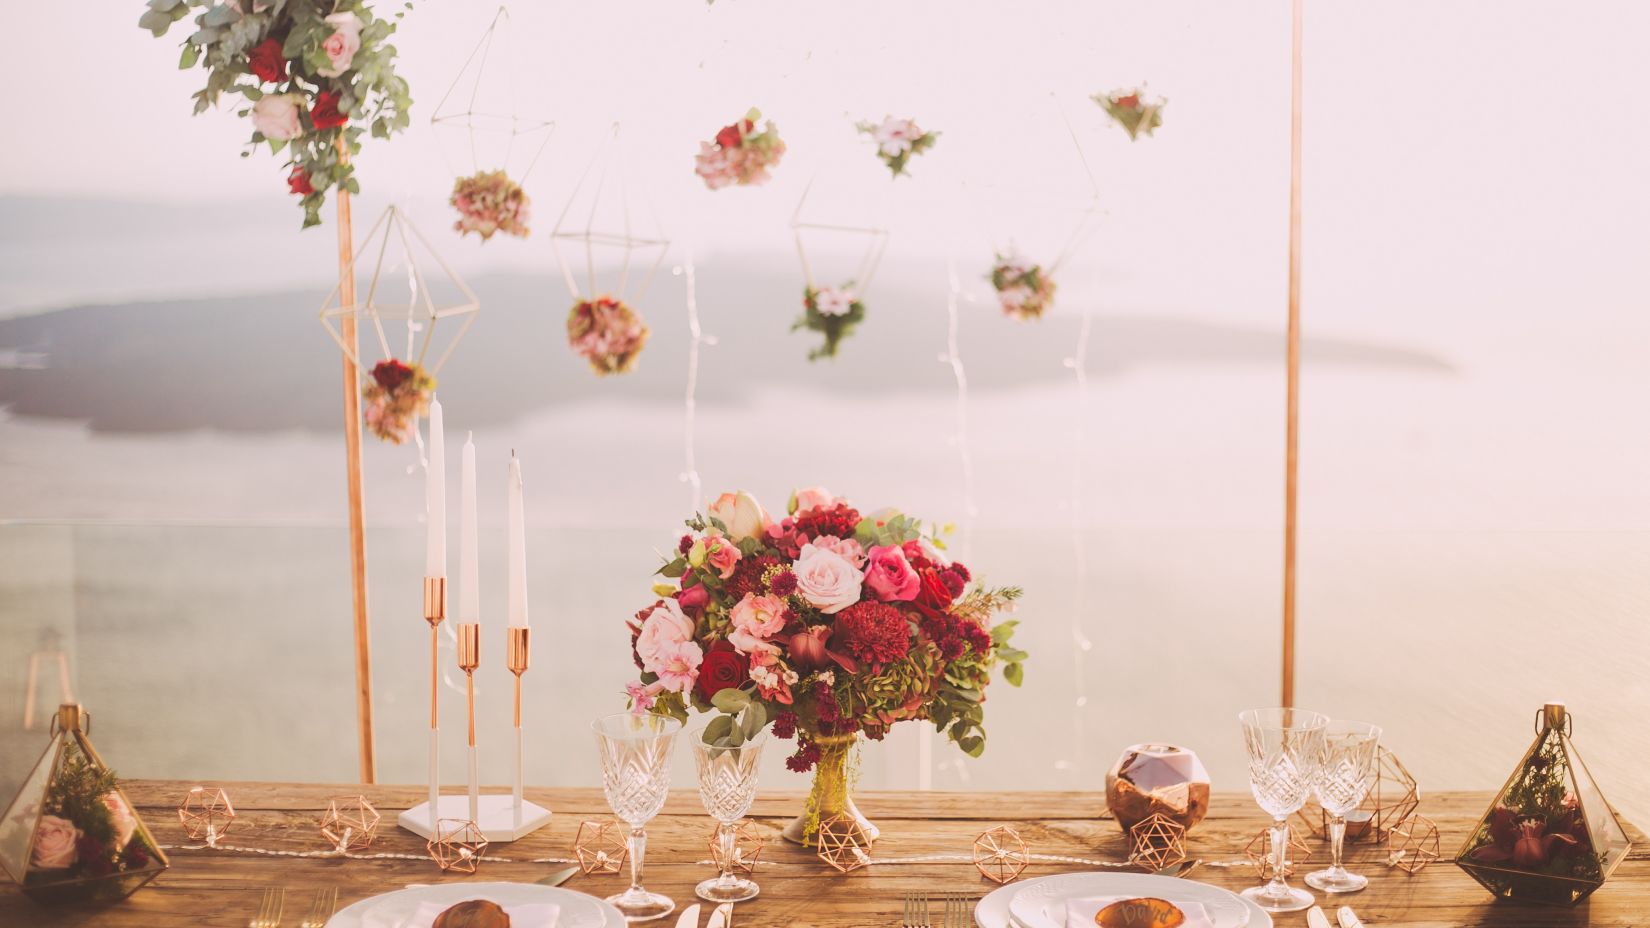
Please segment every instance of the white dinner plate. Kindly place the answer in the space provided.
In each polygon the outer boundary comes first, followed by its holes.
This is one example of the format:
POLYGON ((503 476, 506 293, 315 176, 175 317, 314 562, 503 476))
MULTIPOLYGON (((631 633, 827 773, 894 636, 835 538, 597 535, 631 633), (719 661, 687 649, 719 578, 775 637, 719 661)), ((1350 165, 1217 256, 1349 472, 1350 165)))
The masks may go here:
POLYGON ((1144 874, 1092 872, 1057 875, 1026 880, 1004 886, 983 897, 974 909, 977 928, 1018 928, 1011 912, 1012 901, 1020 892, 1036 890, 1044 884, 1055 882, 1067 887, 1081 886, 1081 895, 1102 895, 1155 896, 1173 901, 1181 899, 1209 904, 1205 899, 1218 899, 1227 903, 1234 902, 1247 912, 1247 921, 1239 923, 1245 928, 1275 928, 1271 917, 1254 903, 1219 888, 1188 880, 1144 874))
POLYGON ((626 923, 621 913, 607 902, 580 892, 532 883, 494 882, 456 882, 412 887, 360 900, 337 912, 326 924, 326 928, 360 928, 368 915, 393 925, 413 916, 420 903, 433 902, 448 906, 472 899, 487 899, 507 908, 527 904, 555 904, 560 908, 555 928, 623 928, 626 923))
POLYGON ((1250 918, 1248 906, 1242 898, 1217 887, 1182 879, 1138 873, 1117 872, 1113 873, 1073 873, 1054 876, 1022 889, 1010 899, 1010 919, 1020 928, 1066 928, 1068 900, 1107 896, 1120 898, 1155 897, 1174 903, 1196 903, 1201 905, 1215 928, 1246 928, 1250 918))

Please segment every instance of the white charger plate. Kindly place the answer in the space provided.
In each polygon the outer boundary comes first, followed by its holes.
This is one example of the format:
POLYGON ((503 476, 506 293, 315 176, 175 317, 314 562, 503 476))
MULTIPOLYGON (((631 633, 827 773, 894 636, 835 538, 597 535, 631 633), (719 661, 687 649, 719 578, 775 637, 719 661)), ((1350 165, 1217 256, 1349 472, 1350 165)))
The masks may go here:
POLYGON ((1204 902, 1201 894, 1207 891, 1216 894, 1215 898, 1237 902, 1249 915, 1242 928, 1275 928, 1271 917, 1257 905, 1244 898, 1215 887, 1182 879, 1144 874, 1089 872, 1041 877, 1008 884, 982 898, 975 908, 975 922, 978 928, 1020 928, 1011 914, 1011 904, 1016 895, 1023 891, 1031 891, 1043 884, 1058 881, 1066 887, 1081 886, 1081 895, 1114 894, 1132 896, 1156 896, 1174 901, 1176 897, 1189 901, 1204 902))
POLYGON ((474 899, 487 899, 505 907, 533 904, 554 904, 560 907, 556 928, 623 928, 626 923, 621 913, 609 903, 595 897, 571 890, 532 883, 496 882, 456 882, 412 887, 360 900, 337 912, 326 923, 326 928, 361 928, 367 914, 395 925, 411 917, 422 902, 433 902, 447 906, 474 899))

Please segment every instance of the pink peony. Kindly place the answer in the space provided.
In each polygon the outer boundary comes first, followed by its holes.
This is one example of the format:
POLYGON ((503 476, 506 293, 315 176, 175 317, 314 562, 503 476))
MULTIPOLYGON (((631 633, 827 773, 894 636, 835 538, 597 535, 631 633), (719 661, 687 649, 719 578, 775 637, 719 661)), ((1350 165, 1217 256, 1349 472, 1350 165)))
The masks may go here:
POLYGON ((897 546, 878 546, 870 549, 865 585, 879 598, 885 601, 909 601, 915 597, 921 585, 921 579, 909 563, 902 548, 897 546))
POLYGON ((786 608, 783 600, 775 596, 747 593, 731 610, 730 619, 734 628, 762 640, 768 639, 783 629, 786 623, 786 608))
POLYGON ((76 843, 82 833, 68 820, 54 815, 42 815, 38 822, 32 852, 32 867, 39 869, 65 869, 77 862, 76 843))
POLYGON ((642 662, 643 669, 663 676, 662 668, 677 653, 680 646, 691 642, 694 624, 683 612, 679 603, 673 598, 664 600, 651 610, 642 624, 636 645, 636 651, 642 662))
POLYGON ((101 801, 109 813, 114 833, 114 847, 124 848, 130 841, 136 829, 136 821, 130 809, 119 794, 111 791, 101 796, 101 801))
POLYGON ((317 70, 318 74, 325 77, 339 77, 351 67, 354 55, 360 50, 363 24, 354 12, 345 11, 328 15, 324 20, 336 30, 322 44, 322 49, 329 59, 330 65, 317 70))
POLYGON ((692 641, 684 641, 670 646, 661 654, 659 663, 654 672, 658 674, 658 682, 663 690, 684 693, 692 689, 697 680, 698 671, 703 659, 703 652, 699 645, 692 641))
POLYGON ((820 547, 810 542, 802 546, 799 556, 793 567, 797 580, 798 593, 808 602, 826 614, 834 614, 859 601, 864 574, 840 554, 826 547, 820 547))

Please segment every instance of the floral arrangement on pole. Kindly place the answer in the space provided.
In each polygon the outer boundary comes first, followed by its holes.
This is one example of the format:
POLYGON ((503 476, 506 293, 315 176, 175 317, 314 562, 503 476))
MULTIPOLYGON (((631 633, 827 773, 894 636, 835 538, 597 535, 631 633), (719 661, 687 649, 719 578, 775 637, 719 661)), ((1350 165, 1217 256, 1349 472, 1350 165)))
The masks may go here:
POLYGON ((1161 111, 1167 101, 1161 98, 1147 100, 1143 86, 1092 95, 1092 99, 1105 110, 1112 119, 1127 132, 1131 140, 1136 140, 1141 133, 1150 136, 1162 123, 1161 111))
POLYGON ((1034 263, 1015 253, 997 255, 988 278, 996 292, 1003 314, 1021 320, 1040 318, 1053 301, 1056 286, 1050 274, 1038 264, 1034 263))
MULTIPOLYGON (((117 786, 115 773, 90 762, 76 747, 69 746, 60 771, 47 790, 33 837, 25 880, 29 886, 67 881, 87 881, 116 874, 149 869, 158 855, 117 786)), ((109 890, 113 899, 125 894, 116 888, 109 890)))
POLYGON ((504 170, 485 171, 456 179, 449 202, 460 215, 453 228, 462 235, 474 232, 487 242, 497 231, 522 238, 528 237, 530 231, 528 227, 530 200, 522 187, 509 177, 504 170))
POLYGON ((578 301, 569 313, 567 327, 569 346, 588 361, 595 373, 600 376, 630 372, 651 332, 640 315, 620 300, 606 295, 578 301))
POLYGON ((416 363, 410 365, 392 358, 380 362, 372 369, 370 378, 363 388, 364 420, 368 430, 380 439, 399 445, 411 436, 417 417, 427 414, 437 381, 416 363))
POLYGON ((865 317, 865 305, 855 291, 853 283, 849 282, 841 287, 824 286, 820 287, 807 286, 804 290, 804 314, 792 325, 792 331, 807 330, 822 334, 825 340, 821 346, 809 351, 808 360, 813 361, 823 357, 835 357, 841 340, 850 334, 865 317))
POLYGON ((394 72, 395 48, 386 42, 397 26, 391 21, 375 17, 364 0, 149 0, 138 24, 159 38, 192 13, 196 30, 185 39, 178 67, 183 70, 199 65, 209 72, 205 88, 194 94, 196 114, 218 104, 226 94, 239 94, 248 105, 236 112, 252 121, 253 133, 243 157, 265 142, 274 154, 286 153, 289 191, 300 198, 306 228, 320 223, 319 211, 331 187, 359 192, 352 168, 340 149, 357 152, 362 133, 385 139, 407 127, 410 98, 407 83, 394 72))
POLYGON ((709 189, 714 190, 733 185, 746 186, 764 184, 769 178, 771 169, 777 166, 786 149, 772 120, 765 121, 760 132, 756 131, 761 112, 752 107, 742 119, 720 129, 712 142, 701 142, 700 150, 695 159, 695 170, 709 189))
POLYGON ((878 147, 877 155, 890 170, 895 178, 907 174, 907 163, 912 156, 925 152, 935 144, 940 133, 924 131, 911 119, 886 116, 880 124, 867 121, 857 124, 858 131, 871 137, 878 147))
POLYGON ((798 742, 786 765, 796 772, 816 771, 807 811, 786 832, 787 837, 810 844, 820 821, 836 814, 858 815, 848 794, 848 761, 857 736, 880 741, 898 721, 927 719, 971 757, 984 751, 984 692, 994 670, 1018 687, 1028 655, 1010 645, 1016 621, 993 621, 1022 594, 1018 588, 988 588, 944 554, 941 530, 890 510, 864 516, 848 502, 818 487, 794 492, 785 518, 776 520, 748 493, 723 493, 703 515, 690 519, 673 556, 657 573, 671 581, 654 586, 659 599, 628 623, 639 680, 627 686, 631 710, 687 719, 689 709, 714 714, 702 736, 711 745, 737 746, 771 724, 774 736, 798 742))

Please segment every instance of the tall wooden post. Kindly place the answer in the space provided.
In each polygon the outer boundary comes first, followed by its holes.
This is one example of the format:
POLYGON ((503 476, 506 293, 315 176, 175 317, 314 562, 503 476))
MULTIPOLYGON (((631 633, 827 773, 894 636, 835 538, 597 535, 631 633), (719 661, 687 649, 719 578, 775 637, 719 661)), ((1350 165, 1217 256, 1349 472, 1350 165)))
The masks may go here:
POLYGON ((1291 148, 1288 256, 1288 279, 1286 461, 1282 668, 1282 706, 1293 707, 1295 695, 1295 666, 1298 443, 1299 435, 1301 208, 1302 66, 1303 0, 1292 0, 1291 92, 1291 148))
MULTIPOLYGON (((343 407, 350 530, 350 551, 355 650, 360 778, 363 783, 374 784, 376 769, 374 745, 364 522, 364 505, 360 395, 360 377, 356 356, 358 340, 356 315, 352 310, 340 316, 340 334, 348 349, 343 358, 343 407)), ((340 286, 339 306, 353 307, 356 300, 350 194, 340 187, 335 190, 337 213, 340 286)), ((340 162, 348 164, 349 155, 347 143, 340 136, 338 148, 340 162)))

